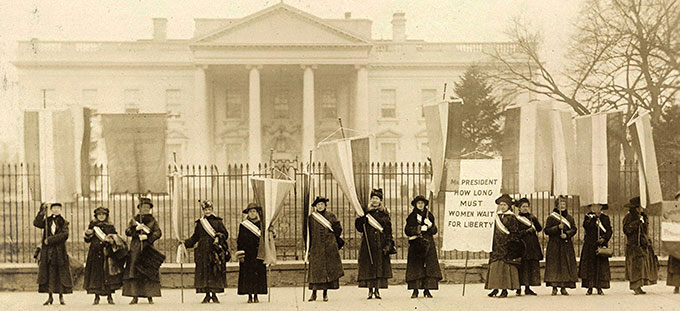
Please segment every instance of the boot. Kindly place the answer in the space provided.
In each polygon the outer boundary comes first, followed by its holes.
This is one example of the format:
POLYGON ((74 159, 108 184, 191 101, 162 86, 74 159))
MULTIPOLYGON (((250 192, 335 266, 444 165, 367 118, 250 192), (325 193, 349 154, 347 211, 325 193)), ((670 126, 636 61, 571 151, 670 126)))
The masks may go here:
POLYGON ((533 291, 531 290, 529 286, 526 286, 525 289, 525 294, 527 295, 531 295, 536 296, 537 294, 533 291))
POLYGON ((417 298, 418 296, 418 289, 414 289, 412 293, 411 298, 417 298))
POLYGON ((552 294, 552 296, 556 296, 558 292, 558 291, 557 287, 553 287, 552 290, 551 296, 552 294))
POLYGON ((499 292, 498 291, 497 289, 493 289, 488 295, 488 297, 492 297, 497 296, 495 295, 499 292))
POLYGON ((259 303, 258 295, 256 294, 254 294, 253 299, 253 303, 259 303))
POLYGON ((586 295, 592 295, 592 288, 588 288, 587 293, 586 291, 586 295))
POLYGON ((501 295, 500 293, 499 298, 506 298, 508 294, 508 293, 506 289, 504 289, 501 291, 501 295))
POLYGON ((149 305, 150 304, 154 304, 153 299, 152 297, 147 297, 149 305))
POLYGON ((516 290, 516 296, 522 296, 521 289, 522 288, 516 290))
POLYGON ((100 301, 100 296, 97 294, 95 294, 94 301, 93 300, 93 305, 98 305, 100 301))
POLYGON ((323 292, 323 301, 326 302, 328 301, 328 298, 327 289, 324 289, 323 292))
POLYGON ((211 296, 209 291, 205 296, 201 303, 204 304, 209 303, 211 300, 211 296))
POLYGON ((561 288, 560 293, 562 294, 560 295, 565 295, 565 296, 569 295, 566 289, 567 288, 561 288))
POLYGON ((600 295, 604 295, 604 293, 602 289, 601 288, 597 288, 597 294, 600 295))
POLYGON ((674 289, 674 294, 676 294, 680 293, 680 287, 676 286, 674 289))
POLYGON ((64 298, 62 293, 60 293, 59 296, 59 301, 61 305, 65 305, 65 303, 64 298))
POLYGON ((641 295, 642 293, 642 292, 641 288, 635 288, 634 290, 633 288, 634 294, 635 295, 641 295))
POLYGON ((372 299, 373 297, 373 290, 374 289, 370 288, 368 290, 368 295, 367 299, 372 299))
POLYGON ((133 297, 129 304, 137 304, 138 302, 138 297, 133 297))
POLYGON ((253 303, 252 295, 250 294, 248 295, 248 299, 247 303, 253 303))
POLYGON ((49 293, 48 295, 48 299, 42 304, 44 305, 51 305, 53 302, 53 297, 52 293, 49 293))
POLYGON ((115 304, 113 299, 112 294, 109 294, 107 297, 107 303, 111 305, 115 304))
POLYGON ((220 303, 220 302, 215 292, 213 292, 212 295, 212 301, 215 303, 220 303))
POLYGON ((313 290, 311 295, 309 299, 308 298, 308 302, 312 302, 316 300, 317 296, 317 291, 315 290, 313 290))
POLYGON ((374 293, 375 298, 377 299, 381 299, 381 298, 378 288, 375 288, 374 293))
POLYGON ((428 289, 425 289, 423 293, 424 297, 429 298, 433 298, 433 297, 428 289))
POLYGON ((641 288, 643 287, 640 287, 639 290, 640 294, 644 295, 645 294, 647 293, 641 288))

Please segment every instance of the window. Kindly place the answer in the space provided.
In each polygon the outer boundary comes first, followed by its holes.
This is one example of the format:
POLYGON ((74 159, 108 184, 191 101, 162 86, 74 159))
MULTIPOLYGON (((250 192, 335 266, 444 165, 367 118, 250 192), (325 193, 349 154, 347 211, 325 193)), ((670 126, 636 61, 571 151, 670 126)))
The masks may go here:
POLYGON ((421 89, 420 99, 421 101, 421 116, 424 117, 424 109, 422 109, 422 106, 428 104, 433 103, 436 99, 437 90, 435 89, 421 89))
POLYGON ((227 143, 226 146, 226 160, 227 164, 239 164, 243 161, 242 156, 243 148, 241 143, 227 143))
POLYGON ((81 95, 81 105, 84 107, 96 107, 97 97, 97 90, 95 89, 83 89, 81 95))
POLYGON ((392 179, 396 178, 396 173, 397 169, 396 164, 397 142, 384 142, 380 144, 380 153, 381 165, 383 165, 382 170, 386 179, 392 179))
POLYGON ((56 93, 54 89, 41 89, 41 93, 42 101, 43 108, 54 107, 56 103, 55 98, 56 93))
POLYGON ((287 119, 290 117, 289 110, 289 97, 288 90, 279 90, 274 97, 274 119, 287 119))
POLYGON ((380 116, 383 118, 396 118, 396 89, 382 89, 380 96, 380 116))
POLYGON ((226 94, 226 119, 242 119, 243 96, 237 90, 233 89, 227 89, 226 94))
POLYGON ((337 116, 337 93, 335 89, 331 88, 326 88, 321 91, 321 104, 320 102, 321 110, 321 119, 335 119, 337 116))
POLYGON ((181 104, 181 90, 177 89, 167 89, 165 92, 166 111, 169 113, 174 114, 180 114, 181 104))
POLYGON ((140 93, 138 89, 126 89, 124 92, 124 97, 125 113, 139 113, 139 97, 140 93))

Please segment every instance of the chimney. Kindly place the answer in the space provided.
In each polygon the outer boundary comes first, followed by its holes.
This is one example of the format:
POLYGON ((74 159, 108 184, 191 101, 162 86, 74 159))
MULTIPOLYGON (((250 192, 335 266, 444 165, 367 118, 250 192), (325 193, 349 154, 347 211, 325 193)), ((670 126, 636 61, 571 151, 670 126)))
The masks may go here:
POLYGON ((397 42, 402 42, 406 40, 405 27, 406 21, 404 12, 397 12, 393 14, 392 24, 392 28, 393 32, 392 41, 397 42))
POLYGON ((165 18, 153 18, 153 40, 158 41, 163 41, 167 40, 167 24, 168 20, 165 18))
POLYGON ((352 13, 350 12, 345 12, 344 15, 345 19, 351 19, 351 17, 352 13))

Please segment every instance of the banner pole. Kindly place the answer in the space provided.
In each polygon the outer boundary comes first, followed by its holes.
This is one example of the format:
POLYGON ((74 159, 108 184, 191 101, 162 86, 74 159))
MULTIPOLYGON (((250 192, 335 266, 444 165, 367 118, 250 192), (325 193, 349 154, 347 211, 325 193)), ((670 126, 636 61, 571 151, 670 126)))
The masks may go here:
POLYGON ((463 286, 462 293, 463 298, 465 294, 466 285, 466 281, 468 264, 469 256, 469 251, 466 251, 466 257, 464 271, 463 286))
MULTIPOLYGON (((305 287, 308 281, 308 269, 307 271, 308 263, 308 255, 310 246, 309 227, 309 222, 306 222, 306 229, 305 227, 306 233, 305 245, 304 264, 304 274, 302 288, 303 292, 302 299, 303 297, 303 302, 306 301, 306 291, 305 287)), ((312 187, 312 170, 313 150, 309 150, 308 174, 309 174, 308 181, 309 192, 308 199, 311 203, 312 191, 311 193, 312 187)), ((303 215, 303 217, 307 217, 310 215, 303 215)))
POLYGON ((267 275, 268 273, 267 281, 268 293, 267 291, 268 298, 267 296, 268 304, 271 300, 271 265, 267 265, 267 275))

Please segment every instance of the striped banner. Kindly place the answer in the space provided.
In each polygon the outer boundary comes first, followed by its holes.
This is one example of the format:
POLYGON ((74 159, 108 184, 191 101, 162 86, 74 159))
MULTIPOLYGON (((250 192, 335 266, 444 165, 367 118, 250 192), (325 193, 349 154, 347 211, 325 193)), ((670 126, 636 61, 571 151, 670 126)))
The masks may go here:
POLYGON ((38 164, 40 169, 40 193, 34 191, 34 199, 39 199, 44 202, 56 202, 67 203, 74 202, 77 191, 76 165, 74 125, 70 110, 44 110, 24 112, 24 134, 25 162, 38 164))
POLYGON ((611 204, 616 202, 619 185, 620 155, 620 145, 612 132, 621 131, 622 114, 617 112, 581 116, 576 118, 577 153, 580 157, 577 165, 578 179, 578 193, 580 197, 580 204, 584 206, 595 203, 600 204, 611 204))
POLYGON ((638 160, 638 165, 641 203, 643 207, 647 207, 651 204, 655 204, 662 201, 662 194, 656 156, 654 143, 652 133, 650 112, 644 112, 635 119, 630 121, 628 124, 632 138, 634 148, 636 152, 638 160))
POLYGON ((295 181, 266 178, 252 177, 251 180, 255 202, 259 204, 262 208, 262 213, 263 223, 262 234, 260 238, 260 246, 258 250, 258 259, 263 259, 265 264, 270 265, 276 264, 276 251, 273 237, 269 234, 269 230, 274 222, 278 219, 282 210, 283 202, 286 197, 295 185, 295 181))
POLYGON ((441 190, 452 191, 446 187, 446 173, 450 170, 447 163, 452 160, 459 160, 462 148, 462 101, 458 100, 447 102, 442 102, 435 104, 424 105, 423 110, 428 138, 428 142, 432 164, 432 181, 430 188, 435 198, 441 190))
POLYGON ((503 193, 519 193, 526 194, 551 190, 552 182, 552 133, 550 105, 540 102, 531 102, 518 107, 513 107, 506 110, 506 121, 503 140, 502 154, 503 158, 503 193))
POLYGON ((367 170, 370 159, 370 146, 368 137, 359 137, 357 138, 343 139, 320 143, 317 148, 321 162, 325 162, 342 191, 348 198, 357 215, 364 216, 364 207, 367 204, 370 187, 367 170))
POLYGON ((572 121, 572 112, 568 111, 553 110, 550 114, 551 118, 551 126, 553 143, 552 144, 553 177, 552 190, 553 195, 572 195, 578 193, 576 149, 575 127, 572 121))

